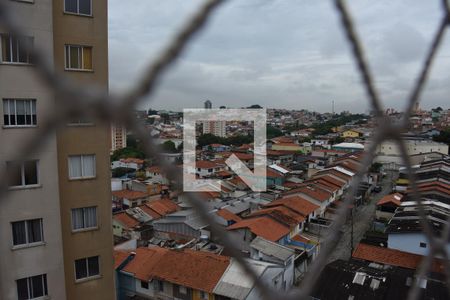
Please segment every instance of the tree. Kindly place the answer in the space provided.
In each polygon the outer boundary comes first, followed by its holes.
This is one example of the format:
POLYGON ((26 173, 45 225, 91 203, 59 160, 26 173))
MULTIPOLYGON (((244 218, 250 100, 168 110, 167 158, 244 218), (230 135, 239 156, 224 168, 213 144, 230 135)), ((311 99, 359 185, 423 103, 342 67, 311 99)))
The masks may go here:
POLYGON ((167 141, 165 141, 161 146, 163 152, 168 153, 173 153, 177 152, 177 150, 173 141, 169 140, 167 141))
POLYGON ((135 158, 144 159, 145 157, 145 153, 142 151, 138 149, 130 147, 126 147, 126 148, 119 149, 113 152, 113 154, 111 156, 111 161, 116 161, 122 158, 135 158))
POLYGON ((282 136, 284 135, 281 130, 275 127, 269 125, 268 127, 267 125, 266 131, 267 139, 271 139, 277 137, 282 136))
POLYGON ((434 141, 444 143, 448 145, 450 145, 450 127, 448 127, 443 130, 441 130, 439 135, 434 136, 433 139, 434 141))
POLYGON ((261 105, 256 104, 252 105, 246 108, 251 109, 260 109, 264 108, 260 106, 261 105))
POLYGON ((129 173, 132 173, 136 170, 129 168, 120 167, 112 170, 112 177, 115 178, 121 177, 129 173))
POLYGON ((376 163, 373 163, 369 169, 370 172, 373 173, 379 173, 381 169, 382 165, 382 164, 378 162, 374 162, 376 163))

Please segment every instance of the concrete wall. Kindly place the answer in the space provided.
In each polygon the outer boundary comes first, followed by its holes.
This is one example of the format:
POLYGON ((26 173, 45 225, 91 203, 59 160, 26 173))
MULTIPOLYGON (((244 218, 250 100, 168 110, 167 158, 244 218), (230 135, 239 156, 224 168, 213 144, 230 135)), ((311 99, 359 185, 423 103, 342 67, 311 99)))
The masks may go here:
MULTIPOLYGON (((0 210, 0 299, 17 299, 17 289, 15 280, 41 274, 47 274, 48 295, 53 299, 65 299, 66 295, 63 274, 64 274, 60 217, 59 212, 60 208, 59 201, 56 154, 56 136, 52 133, 40 149, 35 149, 28 158, 39 160, 39 181, 40 185, 35 188, 10 191, 7 197, 1 199, 0 210), (44 244, 30 248, 12 249, 12 233, 11 222, 37 218, 43 218, 44 244)), ((3 98, 29 98, 36 99, 37 109, 37 121, 38 127, 54 104, 53 95, 34 72, 34 67, 30 65, 16 65, 0 64, 0 114, 3 115, 3 98)), ((49 62, 53 61, 53 46, 52 0, 42 0, 31 3, 12 1, 5 1, 11 8, 16 17, 20 20, 26 35, 34 37, 34 45, 43 50, 49 62)), ((5 168, 5 162, 11 160, 17 151, 21 141, 26 137, 36 135, 37 128, 5 128, 2 117, 0 132, 0 168, 5 168)), ((6 29, 0 28, 0 33, 6 33, 6 29)))
MULTIPOLYGON (((403 251, 417 254, 422 255, 428 255, 430 247, 430 245, 426 237, 423 233, 419 232, 417 233, 390 233, 388 236, 388 248, 397 249, 403 251), (426 243, 426 248, 420 247, 420 242, 426 243)), ((450 243, 448 243, 446 249, 447 247, 447 252, 450 252, 450 243)))

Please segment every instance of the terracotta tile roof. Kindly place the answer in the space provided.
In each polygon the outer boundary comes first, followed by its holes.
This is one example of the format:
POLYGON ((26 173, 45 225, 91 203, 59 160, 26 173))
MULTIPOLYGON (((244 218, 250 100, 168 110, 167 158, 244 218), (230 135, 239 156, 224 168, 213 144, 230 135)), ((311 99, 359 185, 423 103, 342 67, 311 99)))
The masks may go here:
POLYGON ((250 161, 254 159, 254 158, 253 154, 244 153, 240 152, 233 152, 228 155, 225 155, 225 157, 231 156, 233 154, 239 159, 243 161, 250 161))
POLYGON ((242 220, 242 218, 241 218, 235 214, 225 208, 221 208, 223 209, 220 209, 215 213, 224 219, 228 221, 233 221, 238 222, 242 220))
POLYGON ((220 192, 206 191, 202 192, 199 192, 200 196, 206 200, 217 198, 220 198, 221 194, 220 192))
POLYGON ((148 195, 147 193, 139 191, 127 190, 121 190, 119 191, 114 191, 113 190, 112 195, 118 198, 124 198, 129 200, 133 200, 147 197, 148 195))
POLYGON ((114 250, 114 269, 116 269, 129 257, 130 253, 130 251, 118 250, 114 250))
MULTIPOLYGON (((395 266, 411 269, 417 269, 424 256, 419 255, 394 249, 379 247, 360 243, 352 254, 353 258, 385 264, 395 266)), ((443 273, 445 269, 442 261, 435 259, 433 263, 432 270, 434 272, 443 273)))
POLYGON ((329 175, 324 175, 319 177, 317 178, 319 178, 341 188, 346 184, 336 179, 329 175))
POLYGON ((161 174, 161 168, 158 166, 150 166, 152 167, 148 167, 147 170, 149 172, 153 173, 157 173, 161 174))
POLYGON ((113 217, 114 220, 120 223, 125 227, 128 229, 131 229, 138 225, 139 225, 139 221, 138 221, 130 216, 125 212, 119 212, 121 213, 114 214, 113 217))
POLYGON ((280 206, 285 206, 301 214, 302 216, 306 217, 319 208, 320 207, 304 199, 299 196, 287 196, 282 198, 281 198, 274 201, 267 205, 265 206, 267 207, 280 206))
POLYGON ((218 176, 224 177, 231 176, 234 174, 232 172, 225 170, 221 171, 220 171, 215 174, 218 176))
POLYGON ((230 263, 230 258, 228 257, 200 251, 196 251, 188 249, 178 250, 173 250, 157 247, 150 248, 140 248, 136 249, 136 255, 125 267, 123 271, 134 274, 135 278, 146 281, 157 279, 199 290, 211 293, 217 284, 230 263))
POLYGON ((272 170, 271 168, 267 168, 266 175, 266 177, 279 178, 283 178, 285 177, 281 174, 277 172, 272 170))
POLYGON ((253 233, 257 236, 264 238, 270 241, 276 242, 289 233, 290 231, 288 227, 283 225, 269 217, 263 216, 264 217, 259 217, 247 219, 244 219, 226 228, 229 230, 233 230, 238 229, 247 228, 253 233))
POLYGON ((305 237, 300 235, 300 234, 296 235, 291 239, 293 240, 307 244, 311 244, 312 242, 311 240, 305 237))
POLYGON ((196 168, 207 169, 215 168, 221 166, 215 162, 202 160, 198 160, 197 162, 196 160, 195 166, 196 168))
POLYGON ((169 199, 165 198, 164 198, 149 202, 145 204, 146 206, 154 211, 158 214, 162 216, 164 216, 170 213, 172 213, 178 210, 179 206, 175 203, 169 199))
POLYGON ((267 150, 266 153, 269 156, 278 156, 291 155, 295 153, 296 153, 296 151, 280 150, 267 150))
POLYGON ((252 149, 253 148, 253 144, 244 144, 240 146, 239 149, 252 149))
POLYGON ((154 220, 161 218, 162 216, 152 209, 145 204, 141 205, 138 207, 140 208, 146 213, 151 216, 154 220))
POLYGON ((144 162, 144 160, 136 158, 123 158, 125 159, 120 159, 121 162, 126 163, 130 163, 143 164, 144 162))
POLYGON ((276 137, 271 139, 271 141, 272 141, 277 144, 282 143, 291 143, 293 142, 293 138, 289 137, 286 137, 282 136, 280 137, 276 137))
POLYGON ((249 217, 265 215, 269 216, 278 221, 282 223, 294 226, 299 224, 305 221, 305 218, 300 214, 289 208, 285 206, 276 206, 274 207, 270 207, 266 208, 256 211, 249 215, 249 217))
POLYGON ((313 186, 315 185, 304 185, 304 186, 297 188, 291 190, 284 193, 284 195, 287 195, 298 194, 298 193, 306 195, 321 202, 323 202, 331 198, 331 193, 325 191, 316 187, 313 186))
POLYGON ((349 162, 350 161, 343 161, 332 165, 335 166, 339 166, 352 172, 355 173, 359 170, 359 168, 357 164, 349 162))
POLYGON ((396 206, 400 206, 401 205, 401 201, 403 197, 403 195, 399 193, 393 193, 395 194, 390 194, 386 195, 379 200, 377 204, 378 205, 383 205, 388 203, 392 203, 396 205, 396 206))
POLYGON ((296 147, 300 148, 301 146, 297 144, 290 142, 278 142, 273 145, 275 146, 281 146, 296 147))
POLYGON ((339 188, 339 187, 331 183, 324 180, 319 177, 320 178, 314 179, 310 179, 306 181, 305 182, 305 183, 310 184, 312 184, 328 191, 335 192, 340 189, 339 188))

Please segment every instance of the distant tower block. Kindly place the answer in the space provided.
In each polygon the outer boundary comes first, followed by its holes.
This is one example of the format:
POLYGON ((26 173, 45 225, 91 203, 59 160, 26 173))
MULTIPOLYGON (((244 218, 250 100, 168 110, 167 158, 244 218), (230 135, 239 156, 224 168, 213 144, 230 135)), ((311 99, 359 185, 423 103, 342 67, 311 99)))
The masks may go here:
POLYGON ((420 105, 418 101, 414 104, 413 111, 415 112, 419 112, 420 110, 420 106, 418 105, 420 105))
POLYGON ((212 104, 210 100, 206 100, 204 103, 204 108, 206 109, 210 109, 212 108, 212 104))

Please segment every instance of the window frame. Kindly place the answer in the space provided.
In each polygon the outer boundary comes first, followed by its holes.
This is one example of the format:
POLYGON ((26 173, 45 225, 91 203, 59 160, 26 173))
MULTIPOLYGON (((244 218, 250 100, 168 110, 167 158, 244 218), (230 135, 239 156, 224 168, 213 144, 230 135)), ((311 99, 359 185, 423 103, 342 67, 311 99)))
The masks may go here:
POLYGON ((93 256, 81 258, 74 260, 74 274, 75 282, 80 282, 97 279, 101 277, 101 274, 100 269, 101 271, 100 264, 100 256, 98 255, 94 256, 93 256), (84 261, 86 265, 86 277, 78 278, 77 279, 77 274, 76 261, 78 261, 79 260, 84 260, 84 261), (96 257, 97 258, 98 274, 92 275, 89 274, 89 260, 90 258, 94 258, 96 257))
POLYGON ((89 206, 85 207, 71 208, 71 228, 72 232, 76 233, 77 232, 81 232, 85 231, 96 230, 99 228, 98 221, 98 206, 89 206), (75 229, 74 226, 73 210, 83 209, 83 223, 84 227, 83 228, 75 229), (86 209, 88 208, 95 208, 95 226, 91 227, 86 227, 86 209))
POLYGON ((17 296, 19 296, 18 286, 17 285, 19 280, 26 280, 27 284, 27 292, 28 296, 27 300, 38 299, 45 299, 45 297, 48 297, 48 289, 47 274, 40 274, 38 275, 16 279, 16 286, 17 296), (41 279, 43 295, 34 297, 33 292, 33 283, 32 281, 33 277, 41 276, 41 279))
MULTIPOLYGON (((37 99, 33 98, 2 98, 3 121, 3 128, 34 128, 38 126, 37 123, 38 123, 37 118, 37 99), (18 123, 17 118, 17 102, 20 101, 24 101, 24 106, 28 100, 30 104, 30 106, 31 124, 16 124, 18 123), (11 119, 12 114, 10 113, 11 107, 11 102, 15 103, 14 104, 14 109, 15 125, 11 125, 11 119), (4 115, 8 115, 9 122, 10 124, 5 124, 4 115), (5 102, 7 102, 8 109, 7 114, 4 109, 5 105, 5 102), (36 120, 35 124, 33 124, 35 119, 36 120), (33 102, 34 104, 34 111, 33 108, 33 102), (35 116, 35 118, 32 117, 35 116)), ((25 117, 26 119, 26 115, 25 113, 25 117)))
POLYGON ((17 65, 21 65, 26 66, 33 65, 32 54, 31 56, 34 46, 34 37, 32 36, 15 36, 11 34, 6 32, 2 33, 0 31, 0 64, 17 65), (20 50, 19 44, 19 40, 20 38, 24 38, 29 39, 31 45, 31 49, 27 49, 27 60, 28 61, 24 62, 19 61, 19 48, 20 50), (9 49, 11 57, 11 60, 9 61, 4 60, 2 55, 3 51, 2 47, 3 43, 2 44, 3 39, 5 36, 9 38, 9 42, 8 44, 10 49, 9 49), (16 48, 18 61, 13 61, 13 46, 12 39, 15 38, 17 43, 16 48))
MULTIPOLYGON (((21 178, 21 185, 14 185, 10 186, 8 182, 8 189, 10 190, 25 189, 33 188, 37 188, 42 186, 40 180, 40 162, 39 160, 31 159, 32 160, 27 160, 20 162, 21 178), (35 162, 36 168, 36 175, 37 183, 33 184, 25 184, 25 163, 27 163, 28 162, 35 162)), ((18 162, 10 161, 6 161, 6 169, 8 163, 12 163, 13 164, 18 162)))
POLYGON ((93 48, 93 46, 85 45, 69 44, 65 44, 64 47, 64 70, 67 71, 89 72, 94 72, 93 48), (70 49, 71 47, 79 49, 78 53, 79 65, 82 67, 78 68, 73 68, 71 67, 70 54, 70 49), (91 50, 91 68, 89 69, 85 69, 83 65, 84 65, 84 58, 83 49, 85 48, 90 48, 91 50), (67 51, 69 50, 69 55, 68 55, 67 51), (69 59, 67 62, 67 58, 69 59))
POLYGON ((96 170, 96 155, 94 154, 76 154, 74 155, 69 155, 68 158, 68 176, 69 180, 84 180, 95 179, 97 175, 96 170), (79 177, 70 177, 70 173, 71 168, 70 159, 72 157, 78 157, 78 155, 81 159, 81 176, 79 177), (83 159, 86 156, 93 156, 94 159, 93 164, 94 168, 93 173, 95 173, 91 176, 84 176, 83 171, 84 168, 83 159))
POLYGON ((10 222, 11 226, 12 236, 11 243, 12 241, 12 249, 30 248, 31 247, 38 246, 46 244, 45 243, 44 231, 43 218, 35 218, 37 219, 32 219, 22 220, 10 222), (39 219, 41 240, 40 241, 32 242, 29 241, 29 237, 30 235, 28 231, 28 223, 39 219), (20 244, 14 244, 14 230, 13 223, 22 223, 20 222, 24 222, 25 228, 25 237, 26 243, 20 244))
POLYGON ((79 16, 89 17, 93 17, 93 7, 92 0, 88 0, 90 1, 90 14, 86 14, 82 13, 79 12, 79 1, 81 0, 73 0, 77 2, 77 12, 73 12, 69 11, 66 10, 66 0, 63 0, 63 10, 64 14, 79 16))
POLYGON ((148 291, 149 287, 149 282, 141 280, 140 279, 140 284, 142 289, 147 289, 148 291))

